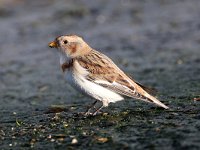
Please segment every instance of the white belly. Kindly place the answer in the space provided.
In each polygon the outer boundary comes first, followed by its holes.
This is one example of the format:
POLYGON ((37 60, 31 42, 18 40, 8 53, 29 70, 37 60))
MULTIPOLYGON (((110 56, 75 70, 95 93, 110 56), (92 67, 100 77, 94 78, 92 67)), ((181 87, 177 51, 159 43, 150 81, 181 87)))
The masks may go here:
POLYGON ((106 106, 109 104, 107 103, 113 102, 113 103, 124 99, 122 96, 114 92, 99 85, 85 79, 85 75, 83 74, 88 73, 84 71, 86 70, 80 70, 83 69, 79 64, 75 64, 80 66, 77 66, 82 68, 78 68, 71 70, 69 70, 65 72, 65 77, 68 83, 78 90, 79 90, 84 93, 85 93, 98 100, 102 101, 104 106, 106 106))

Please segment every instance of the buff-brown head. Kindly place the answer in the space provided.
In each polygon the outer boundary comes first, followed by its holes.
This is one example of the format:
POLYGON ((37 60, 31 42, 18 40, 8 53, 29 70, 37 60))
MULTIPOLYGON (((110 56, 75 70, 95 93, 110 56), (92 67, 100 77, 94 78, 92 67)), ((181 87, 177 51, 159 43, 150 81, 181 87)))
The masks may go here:
POLYGON ((58 48, 61 52, 65 53, 68 57, 73 58, 84 55, 90 52, 91 50, 90 46, 80 37, 76 35, 67 35, 63 36, 60 36, 58 37, 53 41, 49 43, 49 47, 54 48, 58 48))

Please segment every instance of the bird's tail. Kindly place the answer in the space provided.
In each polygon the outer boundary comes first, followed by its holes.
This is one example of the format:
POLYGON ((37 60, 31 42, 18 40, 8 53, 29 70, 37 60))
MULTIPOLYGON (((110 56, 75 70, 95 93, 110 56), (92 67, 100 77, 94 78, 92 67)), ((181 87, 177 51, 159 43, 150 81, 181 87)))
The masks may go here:
POLYGON ((157 105, 166 109, 168 109, 170 108, 161 102, 156 98, 148 93, 148 91, 147 91, 139 85, 134 84, 136 85, 136 89, 137 93, 136 92, 137 97, 134 98, 137 98, 146 102, 153 103, 157 105))
POLYGON ((144 91, 143 96, 146 98, 144 100, 155 104, 166 109, 169 109, 169 107, 164 104, 158 100, 158 99, 144 91))

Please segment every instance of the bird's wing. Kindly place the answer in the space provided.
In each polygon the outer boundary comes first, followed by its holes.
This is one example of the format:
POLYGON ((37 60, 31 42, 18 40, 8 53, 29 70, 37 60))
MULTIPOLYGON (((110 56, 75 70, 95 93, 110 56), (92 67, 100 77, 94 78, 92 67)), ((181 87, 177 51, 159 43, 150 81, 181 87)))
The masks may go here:
POLYGON ((125 95, 129 97, 132 97, 140 99, 142 98, 142 95, 136 89, 137 83, 136 83, 133 81, 120 70, 113 62, 113 61, 103 54, 93 50, 92 53, 89 54, 83 57, 80 57, 77 59, 79 64, 89 72, 89 74, 85 77, 89 80, 104 87, 123 95, 125 95), (131 85, 130 80, 133 82, 135 83, 131 85))
POLYGON ((76 59, 80 65, 88 71, 86 78, 92 82, 93 82, 113 91, 126 96, 138 99, 140 99, 147 102, 155 103, 162 107, 167 108, 167 107, 155 98, 147 93, 142 87, 142 86, 138 84, 133 80, 131 79, 113 63, 113 61, 103 54, 93 50, 92 52, 87 55, 77 58, 76 59))

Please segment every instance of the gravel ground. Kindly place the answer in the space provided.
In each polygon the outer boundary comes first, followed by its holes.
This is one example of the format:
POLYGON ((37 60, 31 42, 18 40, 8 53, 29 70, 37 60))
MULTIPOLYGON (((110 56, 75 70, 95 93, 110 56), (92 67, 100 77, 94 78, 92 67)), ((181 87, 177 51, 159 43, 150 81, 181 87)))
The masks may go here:
POLYGON ((187 149, 200 149, 200 41, 200 0, 132 0, 101 0, 97 1, 81 0, 42 0, 27 1, 23 0, 0 0, 0 100, 0 149, 108 149, 187 149), (172 109, 164 110, 150 104, 130 99, 110 105, 103 110, 103 114, 93 117, 84 117, 77 114, 86 110, 87 106, 93 102, 90 98, 83 96, 70 87, 65 81, 59 65, 59 60, 56 50, 48 48, 48 43, 58 36, 65 34, 77 34, 81 36, 94 48, 110 56, 119 67, 141 83, 155 88, 159 91, 158 98, 172 109))

